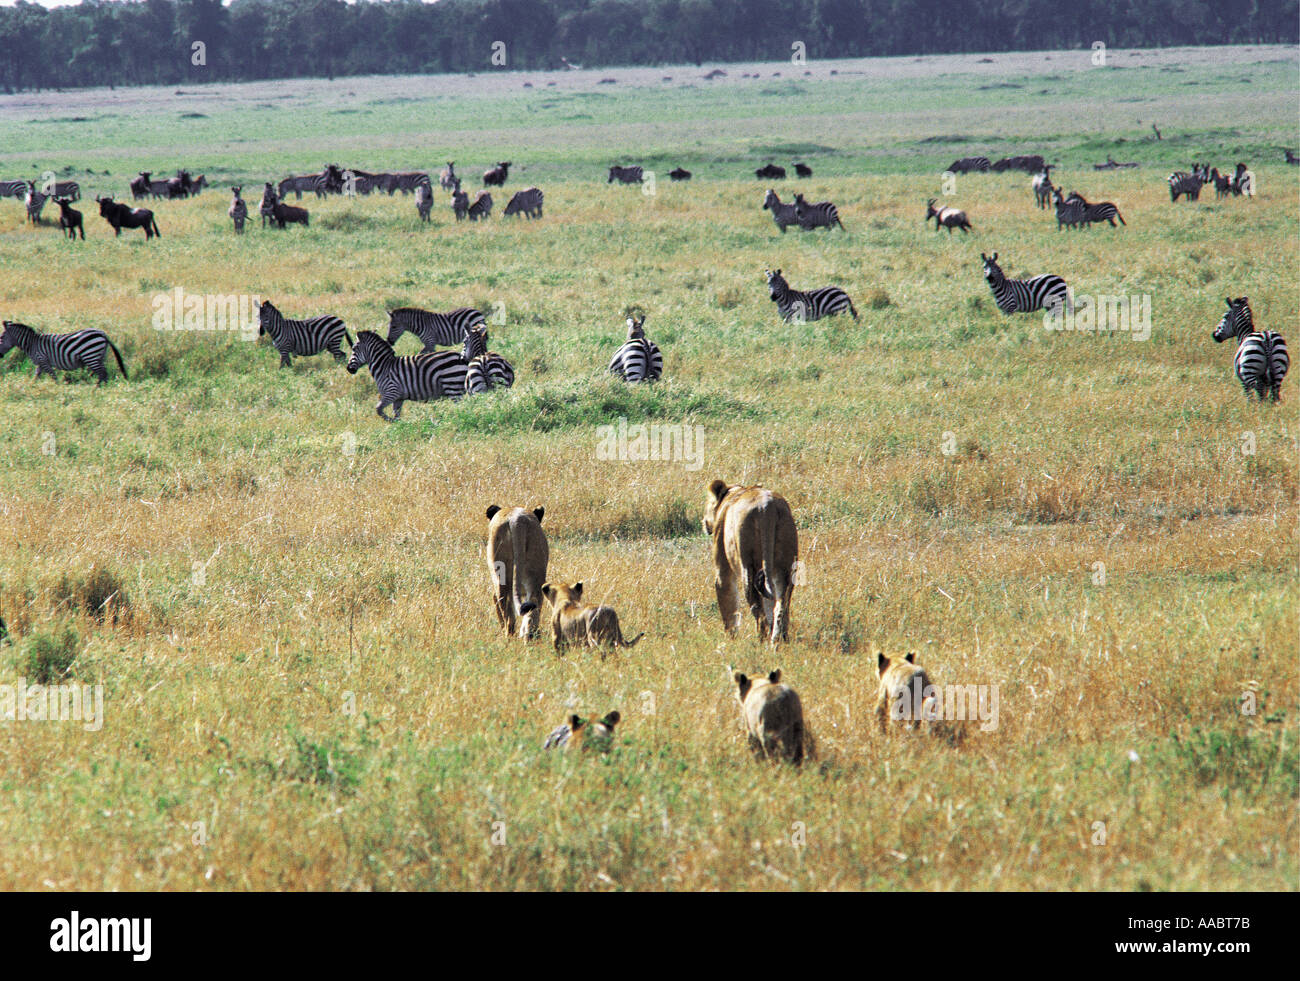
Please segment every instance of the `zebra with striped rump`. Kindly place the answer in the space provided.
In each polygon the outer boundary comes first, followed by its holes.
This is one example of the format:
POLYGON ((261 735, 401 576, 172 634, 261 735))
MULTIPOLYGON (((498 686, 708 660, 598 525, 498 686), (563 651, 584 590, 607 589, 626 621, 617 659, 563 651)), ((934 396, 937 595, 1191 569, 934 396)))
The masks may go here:
POLYGON ((613 183, 616 179, 624 184, 643 183, 643 168, 639 165, 627 167, 616 165, 609 168, 607 183, 613 183))
POLYGON ((331 315, 324 315, 306 320, 294 320, 283 317, 279 310, 268 300, 258 304, 259 335, 269 334, 276 349, 280 354, 280 367, 290 367, 292 355, 301 356, 313 356, 327 349, 338 363, 343 361, 342 341, 346 339, 351 346, 353 342, 341 318, 331 315))
POLYGON ((529 187, 514 194, 502 214, 507 217, 516 214, 523 214, 529 218, 541 218, 543 213, 544 194, 538 187, 529 187))
POLYGON ((369 330, 361 330, 345 367, 354 375, 362 365, 368 365, 379 393, 376 413, 386 421, 398 421, 405 401, 429 401, 441 398, 459 398, 464 394, 467 365, 459 352, 442 351, 405 357, 396 355, 392 347, 379 335, 369 330), (384 408, 392 404, 394 412, 391 418, 385 414, 384 408))
POLYGON ((467 208, 467 215, 470 221, 486 220, 489 218, 493 205, 493 201, 490 193, 486 191, 479 191, 473 203, 467 208))
POLYGON ((789 225, 799 224, 795 203, 782 203, 774 189, 768 188, 763 203, 763 209, 771 211, 774 222, 783 234, 789 225))
POLYGON ((415 193, 415 205, 419 218, 426 223, 430 221, 430 212, 433 202, 433 193, 430 184, 426 184, 418 186, 415 193))
POLYGON ((58 370, 71 370, 84 367, 97 377, 97 385, 101 385, 108 379, 105 364, 105 348, 111 349, 124 379, 129 380, 120 352, 102 330, 86 329, 66 334, 42 334, 29 326, 4 320, 3 332, 0 336, 0 358, 13 347, 19 347, 36 366, 35 377, 58 370))
POLYGON ((988 172, 991 166, 990 158, 984 156, 961 158, 955 161, 948 169, 951 173, 988 172))
POLYGON ((1200 164, 1194 163, 1192 173, 1176 171, 1167 178, 1171 195, 1171 202, 1177 202, 1180 195, 1194 201, 1199 199, 1200 191, 1203 185, 1209 181, 1209 171, 1200 164))
POLYGON ((248 213, 246 204, 241 197, 242 186, 232 186, 232 201, 228 210, 228 215, 231 219, 237 234, 242 234, 248 213))
POLYGON ((25 197, 28 189, 28 182, 23 180, 4 180, 0 182, 0 198, 12 197, 21 199, 25 197))
POLYGON ((467 330, 462 350, 462 357, 467 363, 465 386, 465 395, 478 394, 496 387, 510 388, 515 380, 514 369, 504 357, 488 350, 488 335, 486 325, 481 324, 467 330))
POLYGON ((1066 200, 1080 204, 1083 208, 1083 221, 1085 225, 1093 223, 1108 222, 1111 227, 1117 227, 1114 220, 1118 218, 1120 223, 1126 225, 1125 221, 1115 205, 1110 202, 1101 202, 1095 203, 1089 202, 1076 192, 1072 191, 1066 200))
POLYGON ((49 197, 41 191, 37 190, 34 182, 28 182, 24 201, 27 219, 33 224, 38 224, 41 219, 41 215, 49 197))
POLYGON ((807 291, 800 291, 792 289, 782 275, 782 269, 765 271, 771 299, 776 305, 782 321, 800 323, 808 322, 849 311, 856 322, 860 318, 851 299, 845 291, 835 286, 822 287, 807 291))
POLYGON ((1262 402, 1267 392, 1274 402, 1279 401, 1279 388, 1289 368, 1289 357, 1284 340, 1280 334, 1271 331, 1259 332, 1255 329, 1248 298, 1243 296, 1236 299, 1226 298, 1228 309, 1213 333, 1213 340, 1217 343, 1232 337, 1238 338, 1239 345, 1234 360, 1234 370, 1248 398, 1253 390, 1262 402))
POLYGON ((473 308, 458 308, 445 313, 437 313, 419 308, 404 307, 391 310, 387 342, 394 347, 404 332, 411 332, 422 342, 424 352, 431 352, 438 346, 461 346, 471 329, 485 325, 485 318, 482 312, 473 308))
POLYGON ((1025 280, 1008 280, 997 262, 998 256, 996 252, 990 257, 981 252, 985 277, 992 292, 998 309, 1005 314, 1034 312, 1048 305, 1064 304, 1066 309, 1070 308, 1068 288, 1062 277, 1052 274, 1044 274, 1025 280))
POLYGON ((837 226, 843 231, 845 230, 840 220, 836 206, 830 201, 811 203, 807 202, 801 193, 797 193, 794 202, 795 214, 801 229, 806 230, 822 227, 829 229, 837 226))
POLYGON ((658 346, 646 338, 643 327, 645 319, 644 313, 639 318, 633 312, 627 319, 627 339, 615 354, 609 365, 608 371, 627 382, 634 383, 659 380, 663 371, 663 356, 658 346))
POLYGON ((416 192, 421 187, 429 187, 431 192, 431 178, 427 172, 402 172, 391 175, 394 188, 405 195, 416 192))
POLYGON ((292 192, 300 201, 304 191, 315 193, 318 198, 324 197, 329 193, 330 185, 330 178, 328 172, 324 173, 296 176, 292 176, 281 181, 278 186, 278 197, 283 200, 292 192))

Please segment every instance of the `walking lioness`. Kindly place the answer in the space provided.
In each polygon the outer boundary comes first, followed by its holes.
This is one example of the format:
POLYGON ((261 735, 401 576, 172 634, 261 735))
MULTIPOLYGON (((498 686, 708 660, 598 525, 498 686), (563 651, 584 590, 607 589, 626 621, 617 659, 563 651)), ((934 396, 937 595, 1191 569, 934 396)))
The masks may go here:
MULTIPOLYGON (((644 634, 640 633, 630 641, 625 640, 621 632, 617 613, 610 606, 585 604, 581 602, 583 586, 580 581, 572 586, 548 583, 543 584, 542 593, 552 604, 552 625, 554 646, 557 653, 562 653, 565 646, 570 643, 591 647, 633 647, 644 634)), ((602 660, 607 656, 602 650, 602 660)))
POLYGON ((713 537, 712 549, 718 605, 726 630, 734 636, 740 625, 738 594, 742 595, 755 619, 760 639, 770 637, 772 644, 788 640, 789 620, 798 551, 797 532, 790 507, 783 497, 759 486, 743 487, 715 479, 710 486, 703 519, 704 533, 713 537))
POLYGON ((504 509, 492 504, 485 512, 490 522, 485 554, 493 585, 496 615, 507 634, 527 639, 537 634, 541 617, 542 587, 545 581, 549 557, 549 546, 541 524, 545 509, 539 506, 531 511, 518 507, 504 509))
POLYGON ((750 746, 756 756, 769 759, 783 758, 797 765, 803 761, 807 737, 800 698, 792 688, 781 683, 781 669, 773 670, 767 677, 751 679, 743 673, 727 668, 738 688, 736 694, 741 707, 750 746))

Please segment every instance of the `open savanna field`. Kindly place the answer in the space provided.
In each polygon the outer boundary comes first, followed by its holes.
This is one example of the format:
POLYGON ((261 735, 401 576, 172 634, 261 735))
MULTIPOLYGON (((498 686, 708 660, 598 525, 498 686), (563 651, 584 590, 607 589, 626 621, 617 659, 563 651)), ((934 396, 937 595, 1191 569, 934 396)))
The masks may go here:
POLYGON ((1297 377, 1274 406, 1246 400, 1232 373, 1232 346, 1210 340, 1227 296, 1249 295, 1257 324, 1300 344, 1296 169, 1282 164, 1282 146, 1296 147, 1297 53, 1284 48, 1112 52, 1102 68, 1086 52, 738 66, 709 83, 698 68, 321 81, 0 96, 0 176, 80 181, 88 240, 71 244, 0 200, 0 316, 51 332, 102 327, 122 350, 131 380, 34 379, 21 351, 1 360, 0 686, 49 677, 105 687, 103 728, 68 722, 0 722, 0 889, 926 889, 1295 889, 1297 880, 1297 377), (376 418, 374 382, 320 355, 281 369, 267 338, 153 329, 155 298, 179 287, 190 294, 256 294, 294 318, 335 313, 355 331, 385 327, 388 308, 477 306, 490 313, 491 345, 515 365, 515 388, 455 403, 408 403, 398 424, 376 418), (701 512, 715 477, 776 489, 794 509, 803 564, 787 647, 722 633, 701 512), (505 638, 495 622, 483 552, 488 505, 545 505, 551 577, 614 605, 637 647, 608 657, 505 638), (323 166, 436 171, 453 158, 472 195, 492 162, 515 162, 490 222, 457 224, 439 188, 430 225, 420 225, 410 197, 309 200, 311 227, 263 231, 255 213, 262 183, 323 166), (915 652, 935 682, 998 686, 998 725, 954 745, 875 730, 876 652, 915 652), (980 253, 996 251, 1009 277, 1057 272, 1080 294, 1150 296, 1150 337, 1047 332, 1041 315, 1001 315, 982 276, 980 253), (778 666, 801 697, 819 754, 801 769, 749 757, 727 664, 756 675, 778 666), (960 175, 946 197, 941 174, 957 156, 1043 153, 1062 187, 1117 204, 1128 225, 1060 233, 1021 173, 960 175), (93 203, 143 169, 167 176, 183 165, 216 185, 196 200, 153 202, 162 238, 113 237, 93 203), (768 161, 815 171, 776 190, 836 201, 847 232, 778 233, 752 170, 768 161), (602 460, 599 427, 620 422, 699 426, 699 460, 602 460), (842 285, 862 317, 781 324, 762 272, 779 266, 795 288, 842 285), (1171 204, 1165 176, 1196 161, 1255 170, 1258 196, 1171 204), (666 359, 663 381, 633 388, 604 373, 635 303, 666 359), (589 717, 617 708, 624 718, 608 756, 543 754, 542 738, 573 711, 589 717), (966 210, 975 231, 951 236, 922 222, 927 197, 966 210), (543 220, 501 219, 510 192, 535 183, 547 194, 543 220), (605 182, 611 163, 640 163, 657 173, 652 193, 605 182), (254 218, 241 238, 226 218, 230 184, 242 184, 254 218), (1108 155, 1140 168, 1095 172, 1108 155))

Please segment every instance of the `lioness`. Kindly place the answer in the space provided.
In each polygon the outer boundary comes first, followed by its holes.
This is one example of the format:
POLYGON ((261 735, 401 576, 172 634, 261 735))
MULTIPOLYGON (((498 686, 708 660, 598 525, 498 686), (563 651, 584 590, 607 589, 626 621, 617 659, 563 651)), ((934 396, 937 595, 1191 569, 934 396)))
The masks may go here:
POLYGON ((542 745, 545 750, 556 748, 566 751, 575 747, 581 751, 590 751, 607 752, 611 744, 615 726, 622 718, 617 710, 608 713, 604 718, 594 721, 584 720, 575 714, 570 716, 569 721, 553 730, 542 745))
POLYGON ((737 698, 741 706, 750 746, 756 756, 767 759, 782 757, 798 766, 804 759, 805 741, 807 737, 800 698, 792 688, 780 683, 781 671, 777 668, 765 678, 750 679, 744 673, 727 668, 737 686, 737 698))
MULTIPOLYGON (((617 613, 610 606, 581 604, 583 586, 581 582, 569 586, 547 582, 542 587, 542 593, 552 604, 552 626, 555 651, 561 654, 568 643, 576 643, 586 646, 633 647, 644 634, 640 633, 630 641, 625 640, 621 632, 617 613)), ((602 661, 607 655, 602 650, 602 661)))
POLYGON ((760 640, 770 636, 772 644, 788 640, 789 620, 798 550, 797 532, 790 507, 783 497, 759 486, 743 487, 715 479, 710 486, 703 519, 704 532, 711 536, 718 606, 727 632, 735 635, 740 621, 737 594, 741 592, 756 622, 760 640))
POLYGON ((499 621, 509 637, 518 631, 518 636, 527 639, 537 634, 540 625, 542 594, 549 558, 549 548, 546 535, 541 526, 545 508, 539 506, 530 512, 520 507, 504 509, 492 504, 485 512, 489 520, 488 539, 485 553, 494 589, 494 605, 499 621))

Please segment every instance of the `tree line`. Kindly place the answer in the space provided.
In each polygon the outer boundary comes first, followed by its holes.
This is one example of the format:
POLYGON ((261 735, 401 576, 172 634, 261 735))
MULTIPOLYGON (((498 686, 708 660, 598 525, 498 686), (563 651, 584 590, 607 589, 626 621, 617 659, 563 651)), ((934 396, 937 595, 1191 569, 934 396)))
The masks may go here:
POLYGON ((589 67, 831 58, 1052 49, 1090 49, 1098 40, 1113 48, 1246 43, 1300 43, 1300 0, 963 0, 442 0, 438 2, 311 0, 153 0, 84 0, 80 5, 48 9, 25 1, 0 10, 0 89, 11 92, 30 89, 360 75, 560 69, 568 63, 589 67))

